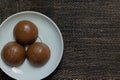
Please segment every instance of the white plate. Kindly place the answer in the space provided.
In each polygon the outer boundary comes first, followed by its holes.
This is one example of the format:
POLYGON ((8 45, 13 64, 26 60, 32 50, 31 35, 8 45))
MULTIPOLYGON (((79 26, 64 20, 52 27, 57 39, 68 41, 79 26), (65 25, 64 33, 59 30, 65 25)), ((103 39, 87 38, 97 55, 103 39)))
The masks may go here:
POLYGON ((17 67, 11 67, 7 65, 3 62, 1 58, 1 53, 0 56, 0 66, 3 71, 8 75, 15 79, 20 80, 39 80, 44 78, 51 74, 56 68, 60 62, 61 58, 62 58, 63 50, 63 39, 60 31, 56 24, 49 18, 46 16, 40 13, 31 11, 25 11, 13 15, 7 18, 0 26, 0 51, 1 51, 5 44, 11 41, 14 41, 13 30, 14 27, 19 21, 24 20, 28 20, 32 22, 38 27, 39 31, 39 35, 43 42, 48 45, 51 51, 51 56, 49 60, 44 66, 36 68, 36 67, 31 66, 27 60, 27 58, 25 61, 21 66, 17 67))

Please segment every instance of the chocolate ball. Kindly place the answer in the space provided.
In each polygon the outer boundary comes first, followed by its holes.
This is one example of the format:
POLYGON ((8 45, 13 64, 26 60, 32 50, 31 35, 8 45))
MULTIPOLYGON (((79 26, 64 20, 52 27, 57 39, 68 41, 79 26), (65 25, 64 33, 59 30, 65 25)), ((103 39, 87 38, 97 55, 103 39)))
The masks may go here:
POLYGON ((10 66, 18 66, 23 63, 26 57, 25 51, 24 47, 19 44, 15 42, 10 42, 8 43, 3 47, 2 51, 1 56, 4 62, 10 66))
POLYGON ((25 20, 18 22, 15 27, 13 33, 15 38, 17 42, 23 45, 27 45, 31 44, 35 41, 38 36, 38 30, 36 26, 36 25, 29 21, 25 20))
POLYGON ((50 51, 49 47, 45 44, 40 42, 36 42, 34 43, 28 47, 27 52, 27 57, 30 63, 35 66, 42 66, 43 65, 49 60, 50 56, 50 51))

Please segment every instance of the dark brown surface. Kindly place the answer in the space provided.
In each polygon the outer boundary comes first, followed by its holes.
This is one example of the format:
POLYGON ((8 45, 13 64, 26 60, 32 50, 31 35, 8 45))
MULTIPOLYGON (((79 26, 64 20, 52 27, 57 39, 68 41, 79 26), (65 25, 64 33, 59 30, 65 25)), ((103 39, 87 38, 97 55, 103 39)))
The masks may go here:
MULTIPOLYGON (((43 13, 51 18, 56 22, 60 29, 62 33, 64 40, 64 52, 62 60, 60 64, 56 70, 49 76, 45 79, 48 80, 56 80, 60 79, 61 80, 66 79, 66 80, 70 79, 73 80, 77 79, 82 80, 119 80, 120 78, 120 26, 120 0, 0 0, 0 22, 1 22, 14 13, 21 11, 27 10, 31 10, 36 11, 43 13)), ((0 72, 0 80, 12 80, 12 79, 8 77, 1 70, 0 72)))

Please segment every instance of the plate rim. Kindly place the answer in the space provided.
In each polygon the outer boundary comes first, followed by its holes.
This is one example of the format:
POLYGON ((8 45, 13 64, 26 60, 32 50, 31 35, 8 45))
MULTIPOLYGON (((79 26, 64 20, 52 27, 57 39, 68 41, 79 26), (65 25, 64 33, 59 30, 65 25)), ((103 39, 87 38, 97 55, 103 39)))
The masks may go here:
MULTIPOLYGON (((43 79, 49 76, 50 75, 56 70, 60 63, 62 59, 64 50, 64 41, 62 40, 64 40, 61 32, 57 25, 51 18, 40 12, 32 11, 21 11, 16 13, 15 13, 9 16, 4 20, 2 22, 0 25, 0 31, 1 29, 1 28, 5 23, 6 22, 11 19, 11 18, 21 14, 37 14, 42 16, 48 20, 54 25, 58 32, 60 36, 61 41, 60 39, 61 43, 61 47, 62 45, 61 50, 59 60, 58 59, 57 66, 56 64, 54 70, 53 68, 51 72, 42 78, 39 79, 43 79)), ((1 67, 0 65, 1 70, 5 73, 5 74, 14 79, 16 79, 16 77, 12 76, 8 73, 4 71, 1 67)))

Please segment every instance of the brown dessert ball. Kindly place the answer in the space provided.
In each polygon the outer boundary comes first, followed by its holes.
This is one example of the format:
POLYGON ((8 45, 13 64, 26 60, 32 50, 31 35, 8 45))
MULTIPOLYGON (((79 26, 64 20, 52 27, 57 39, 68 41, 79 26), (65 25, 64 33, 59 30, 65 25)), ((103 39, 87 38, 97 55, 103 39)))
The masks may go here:
POLYGON ((49 47, 45 44, 40 42, 36 42, 34 43, 30 46, 29 47, 27 51, 27 57, 30 63, 35 66, 42 66, 43 65, 49 60, 50 56, 50 51, 49 47))
POLYGON ((18 23, 16 25, 13 32, 15 38, 17 42, 23 45, 27 45, 31 44, 35 41, 38 36, 38 30, 36 26, 36 25, 29 21, 25 20, 24 20, 22 21, 21 21, 18 23))
POLYGON ((25 51, 24 47, 19 44, 15 42, 10 42, 8 43, 3 47, 2 51, 1 56, 4 62, 10 66, 18 66, 23 63, 26 57, 25 51))

